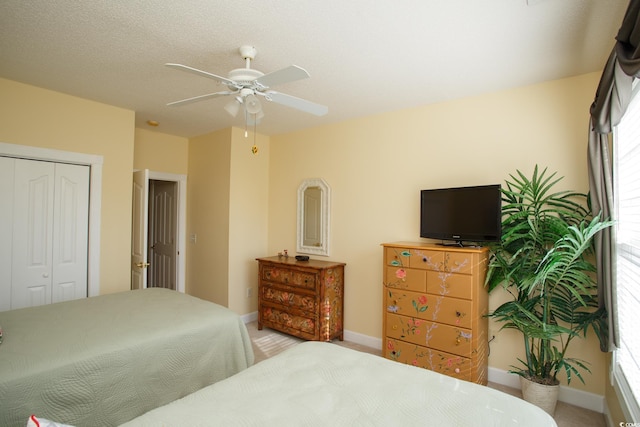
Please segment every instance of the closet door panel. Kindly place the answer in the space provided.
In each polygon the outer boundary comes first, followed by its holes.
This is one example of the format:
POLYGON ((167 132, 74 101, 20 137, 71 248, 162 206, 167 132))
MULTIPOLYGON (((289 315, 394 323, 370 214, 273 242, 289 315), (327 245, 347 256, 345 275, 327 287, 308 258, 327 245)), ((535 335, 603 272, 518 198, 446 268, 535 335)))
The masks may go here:
POLYGON ((11 309, 51 303, 51 296, 52 237, 53 215, 54 180, 54 171, 55 167, 53 163, 16 159, 15 164, 14 182, 12 279, 11 292, 11 309))
POLYGON ((55 164, 55 195, 53 222, 53 233, 52 302, 57 302, 86 297, 87 293, 88 217, 89 175, 89 166, 62 164, 55 164))
POLYGON ((11 309, 12 251, 13 213, 14 174, 15 158, 0 157, 0 312, 11 309))

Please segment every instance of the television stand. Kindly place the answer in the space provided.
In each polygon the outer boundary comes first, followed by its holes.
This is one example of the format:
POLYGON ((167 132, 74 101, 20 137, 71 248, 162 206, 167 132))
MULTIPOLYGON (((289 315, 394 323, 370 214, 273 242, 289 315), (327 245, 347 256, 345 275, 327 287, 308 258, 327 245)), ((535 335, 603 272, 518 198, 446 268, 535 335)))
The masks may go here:
POLYGON ((443 241, 440 243, 438 243, 438 245, 448 247, 458 247, 465 248, 463 247, 474 248, 480 248, 481 246, 476 244, 470 243, 464 243, 464 242, 460 240, 455 240, 457 241, 443 241))

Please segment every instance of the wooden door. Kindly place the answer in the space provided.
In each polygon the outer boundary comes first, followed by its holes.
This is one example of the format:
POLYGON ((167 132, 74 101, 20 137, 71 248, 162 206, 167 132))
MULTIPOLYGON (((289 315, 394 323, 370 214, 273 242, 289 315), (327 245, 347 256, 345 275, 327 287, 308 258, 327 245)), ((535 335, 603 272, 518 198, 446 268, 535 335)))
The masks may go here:
POLYGON ((161 287, 176 290, 177 274, 177 183, 173 182, 157 180, 151 180, 149 187, 149 255, 151 262, 148 272, 147 287, 161 287))

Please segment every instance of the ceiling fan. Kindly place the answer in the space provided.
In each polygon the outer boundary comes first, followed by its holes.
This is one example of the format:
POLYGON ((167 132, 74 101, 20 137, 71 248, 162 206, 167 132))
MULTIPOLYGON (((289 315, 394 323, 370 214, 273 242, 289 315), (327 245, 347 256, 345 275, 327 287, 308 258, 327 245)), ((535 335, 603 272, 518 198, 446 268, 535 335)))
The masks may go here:
POLYGON ((251 62, 255 57, 257 50, 252 46, 240 46, 239 51, 245 62, 245 67, 231 70, 227 77, 220 76, 184 65, 173 63, 166 63, 165 65, 172 68, 215 80, 225 85, 228 90, 211 93, 168 103, 167 106, 179 106, 223 96, 233 95, 234 99, 225 105, 225 110, 234 117, 238 114, 240 107, 244 107, 247 124, 256 124, 264 115, 259 97, 264 97, 266 100, 305 112, 319 116, 325 115, 328 111, 328 107, 269 89, 274 86, 310 77, 307 71, 297 65, 291 65, 283 69, 266 74, 250 67, 251 62))

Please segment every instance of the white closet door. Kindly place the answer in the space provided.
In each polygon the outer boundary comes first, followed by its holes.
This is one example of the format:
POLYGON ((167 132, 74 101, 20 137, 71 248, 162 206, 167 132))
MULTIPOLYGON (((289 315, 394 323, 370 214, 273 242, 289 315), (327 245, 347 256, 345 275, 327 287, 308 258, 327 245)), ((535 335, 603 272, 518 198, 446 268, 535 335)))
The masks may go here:
POLYGON ((5 158, 0 158, 1 178, 0 194, 5 202, 0 212, 2 242, 0 249, 2 271, 0 275, 0 310, 21 308, 86 297, 87 293, 89 174, 89 167, 40 161, 5 158))
POLYGON ((58 302, 87 297, 88 225, 89 185, 89 167, 76 165, 62 164, 55 164, 55 193, 53 223, 52 302, 58 302))
POLYGON ((14 196, 13 204, 14 210, 13 233, 11 297, 11 309, 51 303, 53 215, 54 177, 55 163, 16 159, 15 167, 14 196))
POLYGON ((10 310, 11 306, 12 245, 13 225, 13 205, 14 183, 14 159, 4 157, 0 157, 0 311, 10 310))

